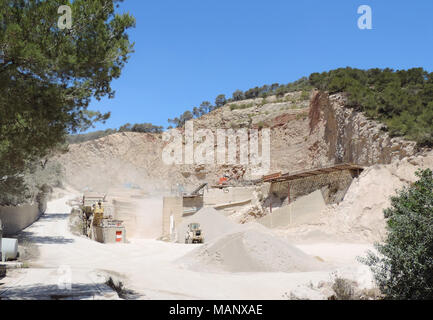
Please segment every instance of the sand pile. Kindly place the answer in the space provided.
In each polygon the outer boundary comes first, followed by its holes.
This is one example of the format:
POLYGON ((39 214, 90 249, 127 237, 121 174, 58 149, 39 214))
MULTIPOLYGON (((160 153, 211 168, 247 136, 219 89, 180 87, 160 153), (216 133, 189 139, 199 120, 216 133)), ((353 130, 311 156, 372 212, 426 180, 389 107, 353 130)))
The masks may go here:
POLYGON ((308 255, 291 245, 286 241, 273 235, 259 227, 255 226, 243 230, 227 234, 201 246, 189 253, 178 261, 186 267, 196 271, 222 272, 306 272, 326 269, 328 266, 324 263, 308 255))
POLYGON ((326 208, 326 204, 323 198, 321 190, 317 190, 311 194, 301 197, 291 204, 274 210, 273 212, 258 220, 259 223, 269 228, 277 228, 286 227, 290 225, 297 225, 315 222, 320 216, 320 212, 326 208))
POLYGON ((233 232, 242 228, 242 226, 237 224, 233 222, 213 208, 209 207, 210 208, 204 208, 199 211, 195 214, 190 217, 184 218, 181 224, 177 228, 178 242, 183 243, 184 241, 184 237, 186 233, 188 228, 188 224, 193 223, 200 223, 202 229, 204 234, 205 242, 209 242, 222 235, 228 233, 233 232))
POLYGON ((287 237, 293 241, 336 239, 340 240, 370 242, 381 241, 386 234, 386 222, 382 211, 390 206, 390 197, 396 195, 397 191, 417 180, 415 173, 418 168, 427 168, 433 166, 433 152, 426 156, 412 157, 386 165, 377 165, 367 168, 358 179, 353 181, 343 201, 338 205, 332 205, 321 212, 319 221, 314 225, 306 225, 287 229, 291 232, 285 231, 287 237))
POLYGON ((333 227, 338 229, 342 232, 351 234, 361 238, 372 240, 380 240, 385 234, 385 222, 383 210, 390 205, 390 197, 395 195, 397 190, 401 189, 406 183, 397 175, 393 174, 389 166, 375 166, 367 169, 362 175, 360 179, 355 180, 349 189, 343 202, 338 206, 330 217, 329 222, 333 227))

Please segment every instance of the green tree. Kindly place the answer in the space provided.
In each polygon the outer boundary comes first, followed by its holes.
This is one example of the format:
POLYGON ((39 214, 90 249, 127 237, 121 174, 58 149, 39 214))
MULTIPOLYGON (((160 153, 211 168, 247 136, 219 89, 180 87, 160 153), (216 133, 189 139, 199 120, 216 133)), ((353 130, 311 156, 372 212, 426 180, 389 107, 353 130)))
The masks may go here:
POLYGON ((132 129, 132 125, 130 123, 126 123, 126 124, 121 126, 118 131, 121 132, 130 132, 132 129))
POLYGON ((244 95, 243 91, 239 90, 237 90, 232 94, 233 100, 234 101, 239 101, 244 99, 244 95))
POLYGON ((409 187, 405 188, 399 192, 398 196, 392 197, 391 202, 391 207, 384 211, 387 222, 387 237, 384 243, 375 245, 379 255, 370 252, 363 262, 370 266, 381 291, 389 299, 404 299, 429 300, 433 299, 433 172, 429 169, 417 171, 418 181, 409 187))
POLYGON ((209 101, 205 101, 201 103, 200 108, 201 115, 203 115, 210 112, 213 109, 211 103, 209 101))
POLYGON ((151 123, 142 123, 140 124, 134 124, 131 129, 131 132, 150 133, 160 133, 163 131, 163 127, 161 126, 156 126, 151 123))
POLYGON ((188 121, 193 119, 194 117, 191 111, 186 111, 181 115, 180 120, 180 126, 182 126, 188 121))
POLYGON ((283 86, 281 86, 276 89, 275 94, 278 96, 276 97, 281 97, 285 95, 288 91, 287 87, 283 86))
POLYGON ((200 108, 196 107, 194 107, 192 112, 193 116, 197 118, 201 116, 201 112, 200 108))
POLYGON ((99 0, 95 1, 75 0, 70 2, 65 0, 42 1, 34 0, 0 0, 0 163, 0 177, 6 177, 0 182, 4 187, 25 168, 27 163, 45 155, 54 147, 64 142, 68 132, 72 133, 89 128, 95 121, 105 121, 110 115, 87 109, 92 98, 99 100, 104 97, 113 98, 115 94, 110 85, 113 79, 118 78, 133 49, 133 45, 129 41, 126 31, 135 24, 134 18, 128 14, 117 15, 114 10, 119 0, 99 0), (59 17, 57 10, 62 4, 68 4, 72 9, 73 20, 72 29, 60 30, 57 25, 59 17))
POLYGON ((178 128, 179 127, 181 126, 180 121, 181 120, 177 117, 173 119, 168 119, 168 123, 170 123, 174 125, 174 127, 178 128))
POLYGON ((218 108, 223 106, 224 104, 225 106, 226 100, 227 102, 225 95, 223 94, 221 94, 217 96, 215 100, 215 107, 218 108))

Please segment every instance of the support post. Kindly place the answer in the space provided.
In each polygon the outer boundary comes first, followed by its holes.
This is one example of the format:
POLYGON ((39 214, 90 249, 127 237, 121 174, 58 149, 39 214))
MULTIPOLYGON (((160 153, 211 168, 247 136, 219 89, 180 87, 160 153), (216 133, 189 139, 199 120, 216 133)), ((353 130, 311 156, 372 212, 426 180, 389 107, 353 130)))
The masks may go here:
POLYGON ((290 193, 290 182, 288 182, 288 204, 292 203, 291 202, 290 193))

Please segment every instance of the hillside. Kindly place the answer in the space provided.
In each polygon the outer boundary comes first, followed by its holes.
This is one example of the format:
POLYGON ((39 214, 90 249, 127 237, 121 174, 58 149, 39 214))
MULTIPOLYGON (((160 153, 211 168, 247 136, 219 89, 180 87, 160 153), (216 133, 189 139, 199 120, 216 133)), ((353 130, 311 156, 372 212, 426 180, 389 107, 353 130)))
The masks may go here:
MULTIPOLYGON (((346 107, 347 100, 344 94, 339 93, 331 95, 317 91, 312 91, 309 100, 299 92, 288 93, 281 97, 273 96, 229 103, 195 120, 194 129, 205 128, 210 129, 271 128, 271 165, 270 172, 281 171, 285 172, 320 167, 343 162, 351 162, 364 165, 385 164, 416 154, 416 143, 399 138, 392 138, 383 129, 383 125, 367 118, 355 109, 346 107)), ((150 191, 155 189, 170 190, 180 183, 189 191, 201 181, 216 182, 224 173, 240 180, 247 180, 253 178, 249 166, 166 165, 162 160, 162 151, 166 143, 159 134, 124 132, 79 144, 70 145, 67 153, 56 157, 65 169, 67 183, 80 190, 87 188, 105 190, 111 187, 128 184, 137 185, 150 191)))

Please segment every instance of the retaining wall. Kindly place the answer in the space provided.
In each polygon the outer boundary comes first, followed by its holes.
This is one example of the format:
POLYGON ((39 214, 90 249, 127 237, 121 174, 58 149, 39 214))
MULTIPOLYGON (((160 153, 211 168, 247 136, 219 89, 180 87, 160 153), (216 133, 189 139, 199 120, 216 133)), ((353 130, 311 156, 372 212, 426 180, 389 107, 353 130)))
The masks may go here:
MULTIPOLYGON (((39 218, 42 213, 40 209, 41 205, 34 203, 36 204, 31 204, 14 207, 6 207, 0 206, 0 219, 3 225, 3 236, 11 236, 16 234, 29 226, 39 219, 39 218)), ((46 208, 46 205, 41 206, 46 208)))
POLYGON ((228 203, 234 203, 251 199, 253 197, 253 193, 255 189, 255 185, 250 187, 233 187, 221 189, 209 189, 204 192, 204 206, 206 207, 215 206, 228 203))

